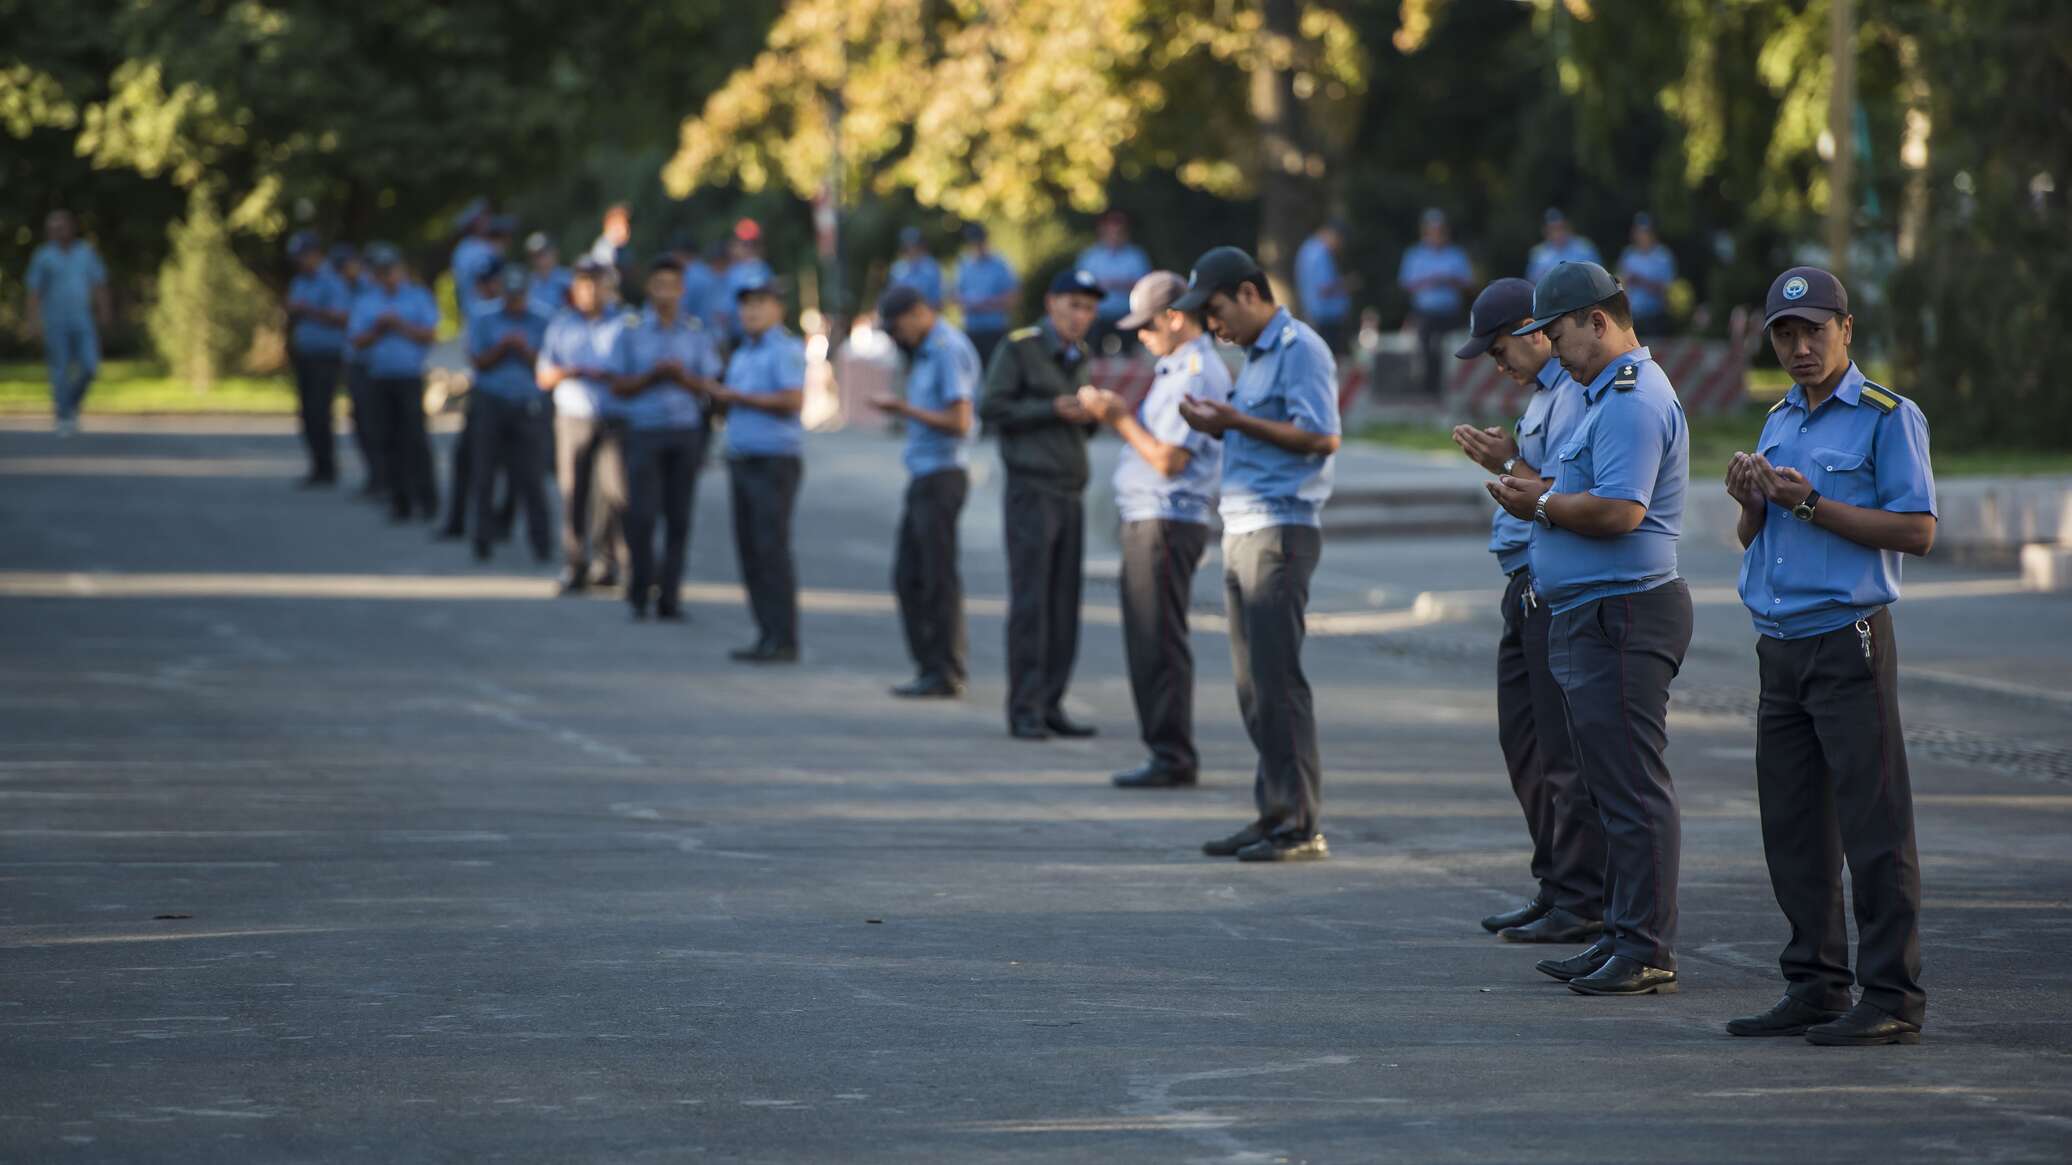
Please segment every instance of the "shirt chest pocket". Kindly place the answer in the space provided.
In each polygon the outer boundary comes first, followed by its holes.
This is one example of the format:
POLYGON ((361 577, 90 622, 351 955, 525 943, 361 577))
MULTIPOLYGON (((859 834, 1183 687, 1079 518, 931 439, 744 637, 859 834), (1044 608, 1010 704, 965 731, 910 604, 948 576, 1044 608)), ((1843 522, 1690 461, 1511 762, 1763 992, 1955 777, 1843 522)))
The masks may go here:
POLYGON ((1545 420, 1543 415, 1535 415, 1534 411, 1528 411, 1518 424, 1515 431, 1518 456, 1526 463, 1542 469, 1543 473, 1548 471, 1543 464, 1545 458, 1545 420))
POLYGON ((1552 474, 1555 480, 1552 488, 1556 492, 1580 492, 1588 490, 1594 483, 1594 466, 1586 435, 1576 437, 1563 445, 1555 454, 1555 464, 1552 474))
POLYGON ((1828 447, 1815 447, 1809 452, 1806 472, 1814 487, 1824 495, 1852 505, 1874 505, 1877 500, 1874 467, 1866 454, 1828 447))

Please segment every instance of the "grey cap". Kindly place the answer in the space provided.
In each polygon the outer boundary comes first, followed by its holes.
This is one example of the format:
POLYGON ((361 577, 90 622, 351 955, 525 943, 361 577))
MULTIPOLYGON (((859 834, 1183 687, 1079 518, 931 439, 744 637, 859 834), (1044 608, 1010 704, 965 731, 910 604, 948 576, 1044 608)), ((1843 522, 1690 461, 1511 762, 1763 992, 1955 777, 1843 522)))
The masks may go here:
POLYGON ((1832 273, 1816 267, 1800 266, 1785 271, 1776 278, 1766 296, 1764 325, 1766 329, 1781 318, 1790 317, 1821 323, 1849 314, 1847 293, 1840 281, 1832 273))
POLYGON ((1160 270, 1145 275, 1133 286, 1128 298, 1129 312, 1114 324, 1118 331, 1134 331, 1148 326, 1165 311, 1171 309, 1187 290, 1186 281, 1175 272, 1160 270))
POLYGON ((1497 336, 1519 320, 1533 316, 1534 287, 1530 282, 1521 278, 1508 277, 1493 281, 1480 292, 1471 306, 1469 318, 1470 339, 1454 353, 1458 359, 1472 359, 1490 352, 1497 336))
POLYGON ((1203 253, 1191 268, 1187 281, 1187 291, 1171 305, 1174 309, 1185 311, 1201 311, 1217 291, 1235 284, 1251 276, 1263 274, 1259 264, 1246 252, 1234 246, 1220 246, 1203 253))
POLYGON ((1623 290, 1615 278, 1600 264, 1582 261, 1570 261, 1559 264, 1539 281, 1534 290, 1532 315, 1534 322, 1512 333, 1520 336, 1541 330, 1560 317, 1609 299, 1623 290))
POLYGON ((524 249, 527 254, 536 254, 555 249, 551 239, 543 232, 534 232, 525 239, 524 249))

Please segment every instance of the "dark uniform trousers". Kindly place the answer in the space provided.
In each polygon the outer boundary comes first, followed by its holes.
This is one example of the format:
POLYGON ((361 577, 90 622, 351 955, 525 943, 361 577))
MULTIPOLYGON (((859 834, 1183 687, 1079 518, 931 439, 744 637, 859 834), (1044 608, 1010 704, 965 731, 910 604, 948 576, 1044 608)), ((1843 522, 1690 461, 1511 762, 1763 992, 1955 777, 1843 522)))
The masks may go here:
MULTIPOLYGON (((458 537, 466 533, 468 517, 473 506, 478 476, 494 481, 494 474, 478 468, 477 447, 483 425, 481 418, 485 393, 470 390, 465 399, 462 427, 453 446, 450 458, 448 514, 442 532, 448 536, 458 537)), ((486 524, 478 533, 478 538, 488 540, 492 532, 486 524)))
POLYGON ((729 459, 732 519, 738 561, 751 612, 759 631, 759 643, 780 648, 798 647, 798 584, 792 544, 793 513, 803 474, 802 457, 781 456, 737 456, 729 459))
POLYGON ((1919 874, 1909 776, 1897 698, 1897 658, 1889 611, 1882 608, 1868 619, 1868 643, 1854 624, 1820 636, 1788 640, 1760 637, 1757 646, 1761 681, 1756 768, 1765 851, 1775 895, 1792 929, 1780 961, 1792 996, 1818 1007, 1850 1007, 1847 928, 1842 897, 1842 866, 1848 864, 1859 936, 1856 980, 1864 1002, 1914 1024, 1923 1022, 1926 997, 1919 983, 1919 874))
POLYGON ((1007 701, 1008 719, 1041 719, 1059 711, 1075 662, 1079 636, 1083 581, 1084 519, 1082 491, 1010 471, 1004 491, 1004 528, 1010 591, 1006 638, 1009 687, 1007 701))
POLYGON ((958 547, 958 522, 969 492, 969 475, 964 468, 951 468, 916 477, 908 483, 899 530, 892 581, 909 650, 920 674, 961 682, 967 678, 967 647, 958 547))
POLYGON ((564 562, 572 574, 583 578, 618 575, 623 540, 622 525, 626 505, 624 469, 622 463, 623 426, 600 418, 555 417, 555 473, 561 499, 561 540, 564 562), (602 563, 601 571, 591 568, 602 563))
POLYGON ((379 459, 387 478, 392 514, 399 519, 408 517, 413 510, 428 519, 438 511, 438 496, 423 404, 423 377, 372 378, 369 385, 369 402, 373 407, 379 459))
POLYGON ((1680 820, 1671 775, 1664 759, 1668 686, 1678 673, 1693 632, 1693 611, 1687 583, 1678 578, 1643 592, 1598 599, 1552 616, 1549 625, 1548 664, 1563 692, 1571 742, 1584 786, 1597 805, 1605 839, 1604 919, 1616 953, 1664 970, 1674 970, 1680 842, 1680 820))
POLYGON ((313 478, 328 481, 336 478, 334 418, 334 404, 342 362, 339 356, 331 354, 305 354, 292 357, 292 366, 297 388, 301 434, 310 462, 310 473, 313 478))
POLYGON ((1419 364, 1422 388, 1426 395, 1438 400, 1442 396, 1446 369, 1453 364, 1446 350, 1445 338, 1451 332, 1462 327, 1465 321, 1458 313, 1432 314, 1413 312, 1419 355, 1419 364))
POLYGON ((658 608, 672 611, 680 605, 681 582, 690 534, 696 481, 706 453, 710 430, 702 426, 694 428, 629 429, 624 436, 627 507, 625 523, 629 565, 627 599, 635 608, 645 609, 653 591, 658 608), (653 534, 659 516, 663 526, 663 550, 658 569, 653 534))
POLYGON ((1549 610, 1533 596, 1528 569, 1513 572, 1503 598, 1503 630, 1497 654, 1499 739, 1513 790, 1523 810, 1533 848, 1530 868, 1541 900, 1591 920, 1602 918, 1605 845, 1598 810, 1581 781, 1567 729, 1561 689, 1548 667, 1549 610))
POLYGON ((366 476, 366 484, 369 492, 378 492, 386 488, 386 477, 380 457, 381 452, 375 425, 376 406, 371 401, 371 386, 364 364, 355 361, 345 364, 344 375, 351 408, 351 420, 354 442, 361 456, 366 476))
POLYGON ((1321 556, 1322 531, 1310 526, 1282 525, 1247 533, 1226 535, 1223 542, 1226 606, 1233 666, 1241 715, 1258 755, 1254 792, 1259 826, 1271 835, 1305 840, 1316 833, 1321 803, 1321 767, 1311 689, 1301 668, 1309 584, 1321 556))
POLYGON ((1141 739, 1158 765, 1171 771, 1196 773, 1200 762, 1193 737, 1194 663, 1190 645, 1188 616, 1194 576, 1204 555, 1210 528, 1197 522, 1155 519, 1124 522, 1121 533, 1122 558, 1120 592, 1125 648, 1141 739))
POLYGON ((542 466, 545 455, 540 417, 547 406, 543 395, 523 402, 485 396, 471 413, 470 427, 475 431, 475 475, 472 481, 476 545, 486 547, 496 526, 495 484, 500 470, 505 475, 516 502, 523 510, 529 542, 536 558, 544 560, 550 556, 552 537, 542 466))

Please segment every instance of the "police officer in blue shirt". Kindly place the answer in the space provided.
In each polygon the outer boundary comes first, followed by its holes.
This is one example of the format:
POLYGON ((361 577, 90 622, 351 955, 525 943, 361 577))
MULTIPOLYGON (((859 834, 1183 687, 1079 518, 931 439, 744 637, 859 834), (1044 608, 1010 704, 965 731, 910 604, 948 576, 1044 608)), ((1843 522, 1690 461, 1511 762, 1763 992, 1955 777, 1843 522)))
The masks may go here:
POLYGON ((1671 285, 1675 282, 1677 269, 1674 254, 1658 238, 1650 215, 1639 212, 1633 219, 1629 246, 1622 251, 1617 264, 1617 274, 1628 292, 1637 331, 1641 334, 1661 334, 1668 326, 1668 297, 1671 285))
POLYGON ((1405 250, 1399 265, 1398 284, 1410 298, 1409 322, 1416 328, 1425 393, 1437 399, 1442 386, 1441 341, 1445 334, 1460 327, 1466 295, 1473 282, 1473 270, 1465 252, 1451 241, 1450 230, 1444 211, 1431 207, 1422 212, 1420 241, 1405 250))
POLYGON ((740 296, 745 289, 766 285, 774 279, 774 273, 761 254, 761 227, 751 219, 744 219, 737 223, 728 243, 730 260, 723 274, 719 306, 726 314, 727 324, 721 338, 727 344, 740 343, 742 332, 739 310, 740 296))
POLYGON ((304 230, 290 239, 289 253, 298 270, 288 289, 285 305, 289 328, 288 347, 297 390, 301 433, 309 460, 309 471, 302 484, 305 488, 329 486, 336 482, 334 410, 351 297, 349 288, 326 264, 322 246, 314 234, 304 230))
POLYGON ((495 528, 495 482, 501 470, 523 512, 535 561, 549 562, 551 537, 544 485, 542 431, 548 403, 538 383, 536 368, 548 321, 531 306, 529 274, 515 263, 504 267, 499 276, 503 297, 500 310, 478 314, 467 323, 466 348, 474 374, 469 423, 473 441, 473 550, 478 562, 491 556, 491 536, 495 528))
POLYGON ((1008 313, 1014 310, 1019 297, 1019 277, 1007 260, 991 249, 986 228, 974 222, 963 229, 965 250, 957 265, 955 294, 962 313, 963 327, 984 362, 990 368, 993 352, 1008 330, 1008 313))
POLYGON ((561 594, 578 594, 593 586, 617 586, 624 510, 624 472, 620 461, 623 431, 612 392, 613 354, 628 313, 609 311, 605 286, 611 270, 586 257, 574 267, 568 293, 570 306, 548 322, 536 368, 540 388, 551 393, 554 408, 555 474, 561 499, 561 537, 564 567, 560 582, 561 594))
POLYGON ((922 230, 909 226, 899 231, 899 256, 890 266, 887 286, 910 286, 920 292, 926 305, 933 311, 939 312, 942 304, 942 277, 940 265, 927 248, 922 230))
POLYGON ((969 490, 968 463, 981 364, 972 342, 940 316, 919 287, 896 283, 879 299, 879 323, 909 356, 904 399, 886 393, 869 401, 876 408, 907 423, 903 462, 909 477, 899 527, 893 582, 909 652, 918 671, 914 679, 891 690, 902 698, 953 698, 962 694, 967 677, 967 645, 958 554, 958 524, 969 490))
POLYGON ((1525 278, 1536 284, 1562 262, 1600 263, 1599 251, 1590 240, 1575 234, 1563 211, 1549 206, 1543 214, 1543 241, 1532 248, 1528 256, 1525 278))
POLYGON ((1341 273, 1339 255, 1344 242, 1345 228, 1341 221, 1333 219, 1321 226, 1298 248, 1294 265, 1294 276, 1304 320, 1323 338, 1329 350, 1335 354, 1345 351, 1350 338, 1351 302, 1350 288, 1341 273))
POLYGON ((709 328, 718 326, 732 316, 719 301, 728 294, 724 273, 715 268, 699 250, 694 238, 685 232, 672 237, 668 251, 682 266, 684 287, 682 313, 709 328))
MULTIPOLYGON (((436 537, 443 541, 465 541, 475 499, 475 484, 479 476, 493 480, 495 475, 487 469, 476 471, 482 459, 475 454, 487 416, 476 406, 478 399, 471 391, 465 401, 461 430, 451 448, 449 459, 449 499, 447 517, 436 537)), ((460 332, 464 342, 477 317, 503 313, 505 296, 502 285, 503 263, 497 259, 478 266, 472 285, 466 290, 456 281, 455 292, 461 315, 460 332)), ((495 529, 508 532, 508 521, 498 523, 495 529)))
POLYGON ((46 241, 33 252, 24 280, 28 294, 27 317, 42 332, 52 391, 56 433, 65 437, 76 431, 78 412, 98 370, 100 359, 98 332, 109 325, 110 310, 105 266, 91 244, 78 237, 76 223, 69 210, 54 210, 46 218, 46 241))
POLYGON ((561 264, 559 251, 552 239, 543 232, 534 232, 525 239, 524 247, 529 267, 529 304, 535 313, 550 321, 568 306, 567 292, 573 278, 572 272, 561 264))
MULTIPOLYGON (((1547 661, 1549 610, 1532 589, 1530 547, 1535 524, 1497 508, 1489 547, 1508 580, 1501 605, 1502 629, 1497 658, 1498 741, 1532 841, 1531 872, 1538 889, 1527 905, 1483 919, 1482 926, 1511 942, 1578 942, 1602 933, 1604 844, 1598 813, 1582 783, 1568 735, 1563 695, 1547 661)), ((1452 437, 1467 457, 1493 474, 1551 479, 1554 450, 1563 447, 1585 411, 1582 389, 1562 367, 1544 333, 1512 334, 1533 319, 1533 284, 1517 277, 1495 280, 1476 297, 1469 314, 1469 339, 1454 354, 1463 361, 1487 356, 1510 378, 1534 391, 1514 431, 1458 425, 1452 437)))
POLYGON ((1183 277, 1161 270, 1144 276, 1129 293, 1129 309, 1116 326, 1132 333, 1157 359, 1153 384, 1134 412, 1115 391, 1089 386, 1079 394, 1094 418, 1113 427, 1125 444, 1112 479, 1122 524, 1120 592, 1124 639, 1134 701, 1147 760, 1111 779, 1120 788, 1190 787, 1198 782, 1199 758, 1193 735, 1194 668, 1187 623, 1194 577, 1205 553, 1221 475, 1222 443, 1189 425, 1180 410, 1189 399, 1224 403, 1230 396, 1231 377, 1200 314, 1173 308, 1187 288, 1183 277))
MULTIPOLYGON (((370 403, 364 351, 348 341, 341 348, 342 371, 350 404, 353 439, 361 457, 365 476, 358 497, 378 501, 385 495, 386 485, 374 428, 375 407, 370 403)), ((331 269, 346 289, 345 306, 348 320, 359 298, 374 287, 374 279, 364 271, 358 252, 352 245, 340 242, 331 247, 328 258, 331 269)))
POLYGON ((726 440, 735 545, 744 587, 759 634, 755 643, 732 651, 733 660, 752 663, 792 663, 799 658, 798 585, 792 542, 792 521, 803 472, 803 410, 806 363, 803 342, 783 326, 784 300, 775 281, 741 285, 736 302, 743 337, 729 356, 722 384, 710 392, 713 404, 727 411, 726 440))
POLYGON ((1091 272, 1101 287, 1103 295, 1094 326, 1087 339, 1091 349, 1110 353, 1126 350, 1133 345, 1132 329, 1120 328, 1119 321, 1130 312, 1129 296, 1136 284, 1153 270, 1150 261, 1144 250, 1130 241, 1127 216, 1121 210, 1111 210, 1101 215, 1096 225, 1097 242, 1079 253, 1075 267, 1091 272), (1108 342, 1110 336, 1117 337, 1115 345, 1108 342))
POLYGON ((1919 948, 1920 887, 1907 756, 1898 705, 1896 647, 1889 606, 1898 599, 1902 554, 1926 555, 1937 531, 1936 501, 1925 418, 1914 403, 1865 378, 1848 353, 1854 327, 1845 289, 1833 274, 1799 266, 1778 275, 1766 298, 1766 325, 1773 349, 1795 384, 1768 416, 1754 454, 1735 453, 1726 475, 1727 491, 1742 505, 1737 534, 1746 548, 1738 588, 1755 624, 1761 689, 1756 766, 1764 846, 1774 892, 1792 932, 1780 958, 1787 992, 1772 1010, 1727 1024, 1739 1036, 1804 1036, 1817 1045, 1917 1043, 1925 1011, 1919 948), (1854 980, 1863 993, 1853 1006, 1841 875, 1847 862, 1859 939, 1854 980))
POLYGON ((646 281, 647 313, 630 316, 617 339, 612 360, 613 386, 625 424, 623 457, 628 502, 625 520, 629 577, 626 595, 634 621, 646 620, 651 606, 661 620, 683 620, 679 590, 690 536, 695 487, 709 445, 708 409, 723 365, 711 333, 681 313, 682 285, 680 265, 666 257, 652 264, 646 281), (658 567, 653 536, 658 516, 663 524, 663 551, 658 567))
POLYGON ((1203 312, 1216 338, 1245 349, 1245 361, 1228 402, 1191 398, 1180 409, 1189 426, 1223 441, 1223 472, 1221 502, 1227 617, 1240 711, 1259 756, 1255 780, 1256 820, 1233 835, 1204 844, 1204 853, 1250 861, 1319 860, 1329 853, 1318 827, 1321 799, 1321 764, 1311 690, 1301 667, 1309 583, 1322 553, 1321 511, 1330 494, 1340 430, 1335 360, 1321 336, 1275 303, 1267 278, 1252 257, 1236 247, 1217 247, 1198 258, 1175 310, 1203 312))
POLYGON ((1513 334, 1545 332, 1561 365, 1584 387, 1585 414, 1538 475, 1504 475, 1489 490, 1510 514, 1538 522, 1529 548, 1535 593, 1550 609, 1548 664, 1565 696, 1570 736, 1584 784, 1599 808, 1606 843, 1605 934, 1581 955, 1537 965, 1583 995, 1635 995, 1674 992, 1680 821, 1671 775, 1664 759, 1668 686, 1680 668, 1692 634, 1692 598, 1677 569, 1677 548, 1688 482, 1688 432, 1675 389, 1634 335, 1627 299, 1611 275, 1595 263, 1563 263, 1535 287, 1533 321, 1513 334))
POLYGON ((409 279, 398 250, 386 243, 370 245, 366 258, 378 285, 356 298, 347 329, 348 340, 363 353, 369 384, 369 401, 373 407, 380 461, 388 477, 392 520, 401 523, 415 515, 428 522, 437 515, 437 491, 423 405, 425 370, 440 314, 429 292, 409 279))

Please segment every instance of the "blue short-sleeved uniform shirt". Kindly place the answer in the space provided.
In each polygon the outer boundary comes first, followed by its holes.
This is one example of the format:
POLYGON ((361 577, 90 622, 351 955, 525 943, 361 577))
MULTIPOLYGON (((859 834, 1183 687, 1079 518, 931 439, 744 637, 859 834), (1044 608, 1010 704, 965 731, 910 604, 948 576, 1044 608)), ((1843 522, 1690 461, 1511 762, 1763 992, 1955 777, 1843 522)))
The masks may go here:
POLYGON ((1185 449, 1190 456, 1185 467, 1171 478, 1159 472, 1126 443, 1118 458, 1113 480, 1120 517, 1125 521, 1168 520, 1207 524, 1216 507, 1224 443, 1187 426, 1179 407, 1187 397, 1227 402, 1233 383, 1227 366, 1216 350, 1214 339, 1204 333, 1156 362, 1154 382, 1136 411, 1136 419, 1157 441, 1185 449))
POLYGON ((625 313, 600 311, 595 317, 587 317, 572 309, 565 309, 550 320, 541 343, 536 376, 548 364, 560 369, 581 369, 602 372, 602 376, 567 376, 557 383, 552 394, 557 415, 577 419, 601 419, 616 416, 619 411, 608 380, 614 369, 614 353, 619 334, 626 322, 625 313))
POLYGON ((910 286, 916 289, 931 308, 941 308, 943 283, 940 265, 932 255, 923 255, 916 257, 902 257, 891 265, 887 284, 910 286))
MULTIPOLYGON (((465 339, 468 355, 472 358, 480 355, 513 333, 520 335, 527 347, 539 353, 549 321, 529 306, 514 314, 505 308, 476 315, 468 323, 465 339)), ((497 399, 522 403, 536 399, 539 394, 535 359, 522 358, 507 353, 489 368, 473 370, 473 388, 497 399)))
MULTIPOLYGON (((963 333, 940 318, 913 352, 906 380, 905 396, 909 405, 931 411, 942 411, 961 401, 975 400, 983 370, 976 349, 963 333)), ((962 436, 952 435, 910 418, 906 422, 906 441, 902 460, 910 478, 967 466, 972 437, 969 432, 962 436)))
MULTIPOLYGON (((806 361, 802 340, 781 326, 774 326, 757 335, 745 336, 728 360, 724 380, 725 386, 748 397, 804 388, 806 361)), ((799 413, 773 413, 746 407, 735 407, 729 413, 726 428, 727 450, 730 456, 798 456, 803 446, 803 427, 799 413)))
POLYGON ((58 330, 70 327, 92 327, 92 291, 106 283, 106 269, 92 246, 83 239, 74 239, 70 246, 61 248, 51 241, 40 245, 32 255, 25 277, 25 284, 38 296, 42 321, 46 327, 58 330))
MULTIPOLYGON (((363 272, 347 284, 346 308, 348 315, 344 345, 342 351, 344 362, 349 366, 365 366, 367 352, 351 343, 352 320, 362 298, 379 291, 379 284, 372 276, 363 272)), ((345 283, 345 277, 333 266, 332 271, 345 283)))
POLYGON ((680 309, 685 315, 699 320, 708 326, 719 326, 725 319, 728 294, 724 278, 703 260, 695 260, 684 265, 682 273, 683 292, 680 309))
POLYGON ((964 312, 964 326, 967 331, 1005 331, 1008 325, 1007 314, 1000 311, 974 310, 972 304, 1011 291, 1019 283, 1015 271, 1007 261, 995 252, 988 251, 982 254, 963 256, 957 265, 956 294, 964 312))
POLYGON ((567 293, 573 278, 572 272, 565 266, 557 266, 545 275, 533 273, 528 288, 528 298, 531 309, 543 318, 551 321, 554 316, 568 307, 567 293))
POLYGON ((1589 537, 1560 528, 1537 530, 1532 537, 1530 555, 1536 592, 1555 614, 1597 599, 1647 590, 1677 577, 1677 547, 1688 483, 1688 430, 1675 390, 1645 347, 1637 347, 1612 360, 1582 391, 1587 406, 1573 433, 1554 451, 1552 469, 1555 493, 1579 493, 1638 502, 1647 510, 1637 529, 1613 538, 1589 537))
POLYGON ((1421 242, 1404 251, 1399 267, 1398 284, 1410 293, 1411 310, 1420 314, 1436 316, 1456 316, 1464 310, 1462 285, 1473 280, 1472 267, 1464 250, 1457 245, 1431 246, 1421 242), (1435 277, 1449 277, 1460 282, 1431 283, 1412 291, 1412 285, 1435 277))
MULTIPOLYGON (((1866 380, 1853 363, 1830 398, 1809 416, 1802 387, 1794 386, 1767 418, 1756 450, 1774 465, 1798 469, 1824 498, 1884 511, 1937 513, 1926 420, 1916 404, 1866 380)), ((1898 599, 1902 557, 1898 552, 1874 550, 1794 517, 1771 502, 1761 532, 1745 551, 1738 589, 1759 633, 1784 640, 1819 635, 1849 624, 1898 599)))
MULTIPOLYGON (((1313 329, 1280 308, 1252 345, 1233 388, 1231 402, 1243 414, 1295 425, 1312 433, 1337 435, 1340 431, 1335 361, 1328 347, 1313 329)), ((1279 525, 1321 526, 1321 509, 1331 493, 1335 455, 1297 454, 1232 430, 1223 436, 1223 478, 1220 510, 1226 534, 1243 534, 1279 525)))
POLYGON ((1346 319, 1350 310, 1350 297, 1342 287, 1336 257, 1320 238, 1312 236, 1298 248, 1295 263, 1295 277, 1301 305, 1308 319, 1320 324, 1334 324, 1346 319))
MULTIPOLYGON (((287 297, 289 306, 335 312, 349 312, 354 296, 343 280, 327 265, 310 274, 298 274, 291 282, 287 297)), ((298 318, 289 333, 290 350, 299 355, 339 356, 345 348, 345 326, 304 316, 298 318)))
MULTIPOLYGON (((378 286, 356 299, 347 331, 350 338, 365 336, 377 318, 385 314, 393 314, 402 321, 421 328, 437 328, 440 313, 430 293, 418 284, 404 283, 393 292, 378 286)), ((409 379, 423 376, 430 347, 390 328, 361 352, 369 376, 380 379, 409 379)))
POLYGON ((1619 259, 1618 271, 1627 292, 1632 312, 1637 317, 1659 317, 1667 312, 1667 303, 1662 295, 1636 284, 1631 277, 1635 275, 1666 288, 1676 278, 1676 261, 1669 248, 1659 244, 1646 251, 1630 246, 1623 251, 1619 259))
MULTIPOLYGON (((1548 480, 1553 474, 1552 453, 1565 443, 1586 410, 1581 386, 1564 370, 1558 361, 1550 358, 1537 376, 1537 387, 1515 429, 1519 460, 1536 468, 1548 480)), ((1520 519, 1498 506, 1493 519, 1489 550, 1497 556, 1500 568, 1507 576, 1530 566, 1530 543, 1537 526, 1533 521, 1520 519)))
POLYGON ((1086 248, 1077 257, 1075 266, 1092 274, 1103 289, 1103 297, 1097 309, 1098 319, 1111 322, 1129 314, 1128 295, 1135 284, 1152 270, 1147 254, 1139 246, 1126 243, 1118 247, 1109 247, 1099 244, 1086 248))
POLYGON ((1579 235, 1571 234, 1567 241, 1559 247, 1544 241, 1534 246, 1529 253, 1525 276, 1528 281, 1536 283, 1555 267, 1564 262, 1600 262, 1600 253, 1593 243, 1579 235))
POLYGON ((457 297, 465 297, 484 272, 497 266, 501 259, 492 246, 481 237, 470 235, 459 240, 451 254, 449 266, 454 282, 457 297))
MULTIPOLYGON (((625 317, 615 342, 612 365, 616 375, 630 377, 646 374, 665 360, 675 359, 690 373, 717 378, 723 367, 712 335, 694 320, 679 316, 666 328, 654 315, 648 314, 625 317)), ((652 384, 631 398, 622 398, 617 411, 632 429, 691 429, 704 425, 704 413, 696 394, 670 380, 652 384)))

